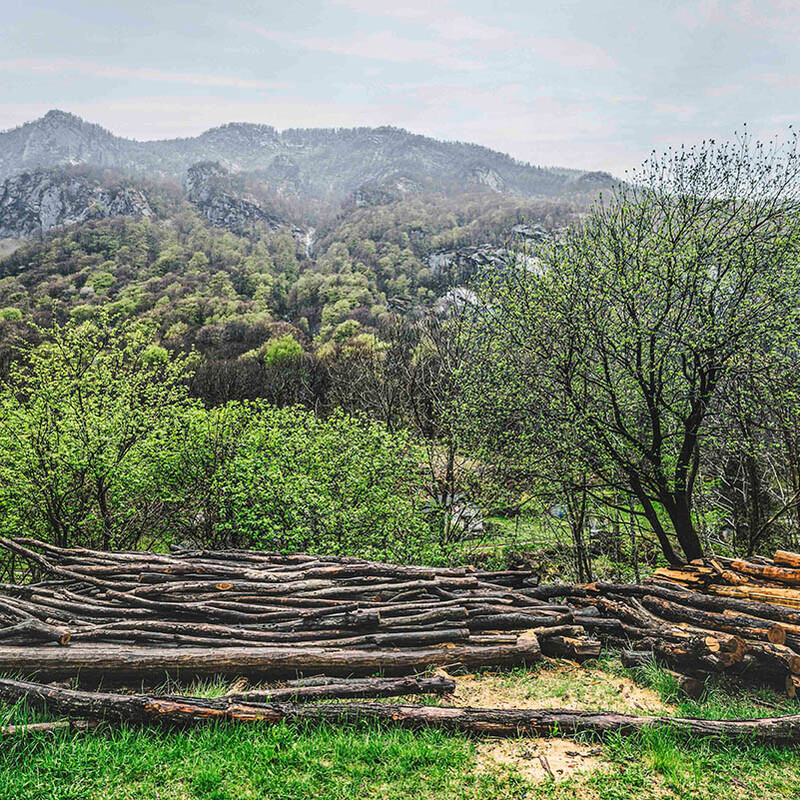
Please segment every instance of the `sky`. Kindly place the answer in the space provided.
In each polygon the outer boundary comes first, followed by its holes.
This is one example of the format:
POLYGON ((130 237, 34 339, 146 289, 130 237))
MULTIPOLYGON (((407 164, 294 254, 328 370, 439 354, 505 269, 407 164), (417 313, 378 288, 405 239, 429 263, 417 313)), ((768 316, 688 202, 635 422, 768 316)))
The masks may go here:
POLYGON ((0 129, 13 127, 58 107, 129 138, 150 139, 190 136, 231 120, 264 123, 280 128, 394 125, 438 138, 480 143, 534 164, 608 170, 620 177, 654 151, 707 139, 727 139, 746 128, 759 139, 784 135, 800 116, 800 0, 329 0, 225 0, 125 0, 121 2, 31 0, 5 5, 0 33, 0 129))

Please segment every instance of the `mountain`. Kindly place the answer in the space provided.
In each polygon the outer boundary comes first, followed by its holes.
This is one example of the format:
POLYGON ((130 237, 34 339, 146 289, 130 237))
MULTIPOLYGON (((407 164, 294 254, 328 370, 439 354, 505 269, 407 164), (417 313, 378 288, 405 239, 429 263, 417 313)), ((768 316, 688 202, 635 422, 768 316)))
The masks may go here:
POLYGON ((479 145, 437 140, 392 127, 362 128, 277 129, 266 125, 232 123, 208 130, 197 137, 154 141, 137 141, 118 137, 103 128, 64 111, 51 110, 41 118, 0 134, 0 180, 21 171, 82 164, 134 173, 183 178, 190 167, 199 162, 217 162, 233 172, 251 172, 283 194, 306 199, 328 199, 337 203, 367 184, 374 185, 405 183, 450 194, 484 188, 507 194, 546 197, 569 195, 609 187, 614 180, 606 173, 536 167, 479 145))
MULTIPOLYGON (((270 340, 291 335, 310 352, 344 357, 379 339, 393 312, 415 318, 429 308, 445 314, 471 300, 470 280, 484 271, 500 268, 511 258, 528 257, 538 244, 584 213, 588 203, 614 181, 607 173, 536 167, 477 145, 439 141, 395 128, 307 129, 278 130, 268 126, 232 122, 192 138, 144 142, 124 139, 68 113, 53 110, 40 119, 0 134, 0 380, 19 334, 35 337, 37 328, 62 319, 89 319, 99 314, 141 320, 163 346, 200 355, 193 391, 208 402, 263 395, 257 365, 247 354, 259 353, 270 340)), ((303 382, 324 381, 326 366, 319 375, 304 375, 303 382)))

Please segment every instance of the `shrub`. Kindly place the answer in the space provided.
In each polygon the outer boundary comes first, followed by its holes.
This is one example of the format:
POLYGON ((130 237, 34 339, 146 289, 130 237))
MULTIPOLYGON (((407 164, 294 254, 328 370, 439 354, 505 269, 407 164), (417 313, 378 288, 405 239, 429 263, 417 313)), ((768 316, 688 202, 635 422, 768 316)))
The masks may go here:
POLYGON ((172 476, 185 481, 182 490, 194 521, 188 532, 201 541, 288 551, 306 551, 398 559, 415 559, 436 557, 428 528, 414 491, 418 454, 406 434, 389 432, 383 425, 337 412, 325 420, 300 407, 278 409, 263 402, 233 403, 207 411, 193 411, 186 419, 186 428, 178 434, 186 445, 172 476))

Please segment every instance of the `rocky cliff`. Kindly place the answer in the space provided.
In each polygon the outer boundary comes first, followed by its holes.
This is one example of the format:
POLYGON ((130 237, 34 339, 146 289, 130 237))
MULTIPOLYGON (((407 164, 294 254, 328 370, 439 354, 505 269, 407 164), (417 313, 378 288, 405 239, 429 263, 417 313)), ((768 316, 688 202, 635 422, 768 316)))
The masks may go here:
POLYGON ((239 195, 234 187, 232 174, 216 162, 204 162, 192 166, 188 171, 185 184, 188 199, 202 214, 210 224, 241 235, 250 232, 257 224, 266 225, 271 228, 278 228, 282 222, 277 216, 262 208, 254 198, 239 195))
POLYGON ((18 238, 46 233, 57 227, 112 216, 151 216, 153 212, 143 192, 133 186, 122 184, 112 187, 105 186, 86 176, 60 171, 37 170, 15 175, 5 180, 0 186, 0 238, 18 238))

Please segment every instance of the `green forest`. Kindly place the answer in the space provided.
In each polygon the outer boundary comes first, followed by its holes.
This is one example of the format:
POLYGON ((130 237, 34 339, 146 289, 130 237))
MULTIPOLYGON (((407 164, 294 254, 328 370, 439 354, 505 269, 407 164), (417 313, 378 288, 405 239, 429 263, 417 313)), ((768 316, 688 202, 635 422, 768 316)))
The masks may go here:
POLYGON ((418 198, 347 212, 319 231, 318 254, 311 262, 287 230, 242 237, 210 228, 175 198, 161 197, 174 213, 166 220, 115 218, 85 224, 16 250, 1 263, 3 370, 2 466, 3 531, 59 544, 126 549, 180 542, 455 563, 480 551, 497 561, 525 557, 525 539, 558 552, 565 574, 581 579, 628 576, 664 561, 674 565, 709 552, 747 555, 797 543, 800 530, 797 382, 797 226, 794 149, 772 151, 745 139, 737 145, 707 145, 656 161, 585 213, 565 203, 492 202, 486 195, 463 202, 418 198), (468 275, 432 274, 425 255, 487 240, 498 241, 493 260, 469 265, 468 275), (537 243, 509 232, 532 219, 552 233, 537 243))

